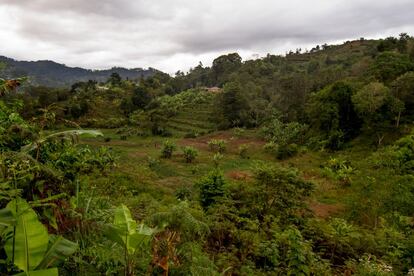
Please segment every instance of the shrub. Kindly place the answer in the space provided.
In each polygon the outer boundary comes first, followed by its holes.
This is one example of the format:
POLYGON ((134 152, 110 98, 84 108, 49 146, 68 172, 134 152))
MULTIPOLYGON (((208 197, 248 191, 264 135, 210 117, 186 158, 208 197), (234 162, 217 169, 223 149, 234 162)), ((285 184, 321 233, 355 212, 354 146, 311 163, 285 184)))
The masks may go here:
POLYGON ((249 158, 248 154, 249 146, 246 144, 242 144, 244 145, 240 145, 238 151, 239 156, 244 159, 248 159, 249 158))
POLYGON ((283 147, 279 146, 276 152, 276 155, 277 159, 285 159, 293 156, 297 153, 299 148, 298 145, 294 144, 289 144, 283 147))
POLYGON ((217 152, 220 153, 224 153, 226 150, 226 141, 221 139, 213 139, 208 142, 208 145, 211 151, 217 152))
POLYGON ((215 168, 218 168, 220 164, 220 163, 224 156, 222 154, 218 153, 216 153, 213 157, 213 163, 215 168))
POLYGON ((198 155, 198 151, 194 148, 188 146, 183 148, 183 152, 185 159, 187 163, 192 163, 198 155))
POLYGON ((270 214, 285 219, 291 219, 298 215, 298 210, 306 208, 306 200, 311 194, 314 189, 314 185, 300 177, 298 171, 277 166, 273 166, 262 163, 258 163, 255 172, 256 185, 257 191, 256 198, 261 205, 262 215, 270 214))
POLYGON ((282 160, 293 156, 298 153, 299 149, 298 145, 293 143, 282 146, 272 142, 270 142, 266 144, 265 143, 264 148, 265 150, 273 154, 275 154, 276 158, 282 160))
POLYGON ((202 207, 206 210, 208 207, 217 202, 218 199, 224 196, 225 192, 225 187, 224 189, 226 183, 222 172, 216 169, 211 171, 208 175, 199 181, 198 184, 200 191, 200 203, 202 207))
POLYGON ((366 255, 361 258, 360 258, 358 263, 354 261, 352 261, 348 262, 347 267, 348 265, 348 270, 352 271, 354 275, 375 276, 383 276, 390 275, 390 276, 394 275, 392 266, 391 266, 387 264, 381 260, 376 260, 378 259, 374 256, 370 255, 366 255))
POLYGON ((324 173, 328 176, 337 180, 339 180, 341 184, 346 185, 350 185, 351 183, 351 175, 354 174, 355 170, 350 164, 350 162, 348 161, 335 158, 331 158, 324 167, 324 173))
POLYGON ((148 156, 147 159, 148 167, 152 170, 158 167, 160 163, 161 162, 157 159, 150 156, 148 156))
POLYGON ((243 136, 244 132, 245 134, 245 129, 243 128, 236 127, 235 129, 234 127, 232 131, 234 136, 239 137, 243 136))
POLYGON ((177 189, 175 193, 175 197, 179 200, 186 200, 191 199, 192 195, 192 192, 190 188, 186 186, 182 186, 177 189))
POLYGON ((176 149, 176 145, 168 140, 164 142, 163 147, 161 151, 161 157, 164 158, 171 158, 173 153, 176 149))
POLYGON ((273 119, 261 129, 263 135, 267 141, 277 144, 282 146, 294 143, 301 143, 305 133, 307 129, 307 126, 296 122, 288 123, 284 123, 277 119, 273 119))

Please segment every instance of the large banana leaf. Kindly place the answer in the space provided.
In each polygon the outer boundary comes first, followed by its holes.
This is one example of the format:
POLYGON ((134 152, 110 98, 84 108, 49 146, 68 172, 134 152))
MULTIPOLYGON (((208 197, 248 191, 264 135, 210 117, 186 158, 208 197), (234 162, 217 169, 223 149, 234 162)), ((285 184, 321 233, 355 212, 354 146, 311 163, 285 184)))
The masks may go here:
POLYGON ((120 207, 115 210, 114 225, 118 230, 118 234, 122 240, 124 245, 127 249, 130 254, 134 253, 135 248, 130 244, 130 238, 136 231, 136 229, 137 225, 135 220, 133 220, 130 211, 126 206, 122 204, 120 207))
POLYGON ((138 247, 142 247, 143 245, 148 243, 151 239, 151 236, 154 234, 155 230, 143 224, 140 224, 137 229, 137 230, 134 234, 130 235, 129 242, 129 247, 135 251, 138 247))
POLYGON ((39 140, 25 146, 21 148, 21 151, 26 153, 38 148, 40 145, 51 139, 55 138, 59 138, 69 139, 73 141, 75 141, 77 137, 81 136, 81 135, 93 137, 103 136, 102 132, 101 132, 97 130, 67 130, 69 131, 64 131, 51 134, 39 140))
POLYGON ((133 254, 138 247, 138 246, 142 245, 145 241, 149 241, 150 237, 153 233, 153 229, 150 228, 142 224, 138 227, 136 221, 132 219, 129 209, 123 204, 115 210, 115 214, 114 221, 112 225, 108 225, 106 230, 106 234, 108 238, 116 242, 122 246, 127 250, 129 254, 133 254))
POLYGON ((44 269, 49 267, 53 267, 59 265, 59 263, 65 260, 69 256, 76 252, 78 246, 77 244, 66 239, 60 236, 50 236, 51 244, 43 259, 36 269, 44 269))
POLYGON ((10 226, 12 226, 14 225, 16 221, 14 217, 12 212, 7 208, 2 208, 4 209, 0 209, 0 234, 2 237, 2 239, 7 239, 7 235, 10 234, 10 226))
POLYGON ((12 211, 16 219, 16 226, 10 228, 14 230, 14 237, 7 240, 4 247, 9 260, 12 260, 16 266, 27 273, 30 271, 35 269, 41 262, 48 246, 48 234, 46 228, 39 221, 36 214, 25 200, 19 198, 10 202, 7 206, 8 209, 12 211))
POLYGON ((127 206, 124 205, 124 204, 120 204, 122 205, 116 209, 115 210, 115 214, 114 221, 113 225, 120 229, 123 233, 128 234, 132 234, 136 232, 136 228, 137 226, 136 222, 132 217, 130 211, 127 206))
POLYGON ((23 272, 15 275, 13 276, 58 276, 58 269, 56 268, 49 268, 51 269, 39 270, 27 272, 23 272))
POLYGON ((12 211, 7 208, 2 208, 4 209, 0 209, 0 227, 2 226, 6 226, 6 227, 14 225, 16 221, 12 211))

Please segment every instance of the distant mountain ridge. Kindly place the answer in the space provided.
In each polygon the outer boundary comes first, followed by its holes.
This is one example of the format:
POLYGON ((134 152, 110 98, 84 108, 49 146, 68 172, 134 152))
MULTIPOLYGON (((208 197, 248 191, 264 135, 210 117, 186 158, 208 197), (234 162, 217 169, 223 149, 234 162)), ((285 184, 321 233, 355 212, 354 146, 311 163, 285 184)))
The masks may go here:
POLYGON ((0 77, 4 77, 9 78, 26 76, 30 77, 31 84, 36 85, 40 85, 52 87, 60 87, 69 86, 76 82, 82 81, 93 80, 100 82, 104 82, 113 73, 117 73, 124 79, 128 78, 132 80, 149 77, 160 71, 153 68, 144 69, 142 68, 137 68, 129 69, 121 67, 114 67, 110 69, 102 70, 91 70, 78 67, 69 67, 63 64, 48 60, 30 61, 19 61, 4 56, 0 56, 0 62, 6 63, 6 67, 4 70, 0 70, 0 77))

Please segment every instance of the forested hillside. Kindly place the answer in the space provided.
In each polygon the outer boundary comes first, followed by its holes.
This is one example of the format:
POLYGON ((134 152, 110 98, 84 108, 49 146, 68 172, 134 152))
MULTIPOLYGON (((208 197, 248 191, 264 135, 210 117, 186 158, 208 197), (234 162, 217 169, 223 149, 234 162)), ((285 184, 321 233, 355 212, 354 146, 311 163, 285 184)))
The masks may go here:
MULTIPOLYGON (((237 52, 217 57, 210 68, 200 64, 185 73, 178 71, 174 77, 156 70, 142 78, 133 78, 114 71, 89 79, 64 79, 57 70, 39 72, 39 78, 72 81, 70 87, 54 87, 47 82, 30 82, 20 74, 0 80, 0 273, 7 275, 376 275, 414 275, 414 38, 404 33, 399 36, 376 40, 359 39, 338 45, 318 45, 309 51, 298 49, 281 56, 269 54, 259 59, 243 61, 237 52)), ((14 70, 12 65, 6 63, 3 72, 14 70)))
POLYGON ((125 78, 136 80, 150 76, 156 73, 158 71, 152 68, 146 69, 139 68, 133 69, 119 68, 115 67, 107 70, 89 70, 77 67, 71 67, 51 61, 46 60, 38 61, 19 61, 2 56, 0 56, 0 62, 7 64, 6 68, 0 71, 0 77, 7 78, 13 78, 25 76, 30 77, 30 81, 32 85, 40 85, 52 87, 69 87, 75 82, 92 80, 100 82, 106 81, 106 80, 112 73, 116 73, 125 78))

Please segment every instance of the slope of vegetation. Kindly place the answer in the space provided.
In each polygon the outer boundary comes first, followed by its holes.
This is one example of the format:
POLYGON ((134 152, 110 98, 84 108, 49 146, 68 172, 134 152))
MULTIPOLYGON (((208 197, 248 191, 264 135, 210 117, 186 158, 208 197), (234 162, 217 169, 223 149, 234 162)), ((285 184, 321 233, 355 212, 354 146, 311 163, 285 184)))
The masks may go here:
POLYGON ((34 61, 19 61, 2 56, 0 56, 0 62, 7 64, 7 68, 0 71, 0 77, 7 78, 17 77, 22 75, 29 76, 33 84, 54 87, 69 87, 75 82, 92 80, 97 81, 105 81, 112 73, 116 73, 125 78, 133 79, 135 80, 151 76, 157 72, 157 70, 150 68, 146 70, 141 68, 129 69, 116 67, 105 70, 89 70, 77 67, 71 67, 48 60, 34 61))
POLYGON ((284 56, 271 56, 243 62, 237 53, 216 58, 211 68, 199 65, 186 74, 179 72, 173 77, 158 71, 154 76, 136 81, 122 79, 118 74, 113 74, 104 82, 91 81, 74 83, 70 89, 30 86, 25 79, 1 79, 0 126, 0 272, 6 275, 414 275, 414 263, 414 38, 402 33, 398 38, 353 41, 338 45, 322 45, 304 53, 299 49, 284 56))

